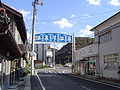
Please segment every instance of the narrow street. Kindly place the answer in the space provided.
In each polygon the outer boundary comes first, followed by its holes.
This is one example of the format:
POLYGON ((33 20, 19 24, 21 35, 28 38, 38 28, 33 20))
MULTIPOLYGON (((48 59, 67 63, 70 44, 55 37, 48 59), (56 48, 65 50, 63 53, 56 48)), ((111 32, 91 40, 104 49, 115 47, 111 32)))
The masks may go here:
POLYGON ((67 74, 67 69, 62 68, 62 71, 60 68, 59 70, 53 69, 38 70, 37 69, 38 73, 37 75, 39 76, 33 76, 31 79, 31 90, 119 90, 120 88, 119 86, 117 86, 106 84, 96 81, 86 79, 82 78, 75 77, 71 75, 67 74))
POLYGON ((120 0, 69 0, 27 0, 0 0, 0 90, 120 90, 120 0))

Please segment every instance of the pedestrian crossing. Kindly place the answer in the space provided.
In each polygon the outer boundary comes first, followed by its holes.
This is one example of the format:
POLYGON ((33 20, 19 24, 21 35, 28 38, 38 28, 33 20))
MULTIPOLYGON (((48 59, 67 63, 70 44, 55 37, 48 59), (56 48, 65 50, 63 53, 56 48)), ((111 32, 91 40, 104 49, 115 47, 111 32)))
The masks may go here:
POLYGON ((43 71, 39 73, 48 74, 65 74, 65 72, 64 71, 60 72, 50 71, 43 71))

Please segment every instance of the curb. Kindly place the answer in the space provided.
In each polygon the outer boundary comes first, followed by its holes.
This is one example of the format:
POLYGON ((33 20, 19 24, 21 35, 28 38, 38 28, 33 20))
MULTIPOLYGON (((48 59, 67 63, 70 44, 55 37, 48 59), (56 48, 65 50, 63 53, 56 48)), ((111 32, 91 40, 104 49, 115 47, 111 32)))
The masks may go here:
POLYGON ((72 74, 66 74, 69 75, 71 77, 83 79, 94 82, 100 83, 106 85, 115 87, 120 88, 120 85, 113 82, 109 82, 102 80, 97 79, 88 77, 77 76, 72 74))

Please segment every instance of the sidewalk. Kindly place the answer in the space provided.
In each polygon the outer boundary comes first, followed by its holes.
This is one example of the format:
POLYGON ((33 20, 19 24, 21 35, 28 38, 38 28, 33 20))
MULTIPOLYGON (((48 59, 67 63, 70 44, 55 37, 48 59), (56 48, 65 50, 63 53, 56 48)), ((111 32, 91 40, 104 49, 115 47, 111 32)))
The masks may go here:
MULTIPOLYGON (((120 81, 117 81, 117 80, 110 80, 110 79, 106 79, 106 78, 98 78, 96 76, 91 76, 91 75, 75 75, 75 76, 82 77, 82 78, 91 79, 93 80, 99 81, 104 83, 107 83, 108 84, 116 85, 120 87, 120 81)), ((74 74, 73 74, 74 75, 74 74)))
MULTIPOLYGON (((24 86, 25 84, 24 90, 31 90, 31 84, 30 77, 32 76, 28 75, 27 76, 25 82, 24 86)), ((22 88, 22 90, 23 90, 23 89, 22 88)))
POLYGON ((99 81, 106 83, 112 84, 115 85, 120 86, 120 81, 116 80, 109 79, 105 78, 98 78, 95 76, 85 75, 85 77, 99 81))
POLYGON ((31 90, 31 84, 30 79, 30 75, 28 75, 26 76, 24 81, 18 81, 16 85, 8 87, 8 90, 31 90))

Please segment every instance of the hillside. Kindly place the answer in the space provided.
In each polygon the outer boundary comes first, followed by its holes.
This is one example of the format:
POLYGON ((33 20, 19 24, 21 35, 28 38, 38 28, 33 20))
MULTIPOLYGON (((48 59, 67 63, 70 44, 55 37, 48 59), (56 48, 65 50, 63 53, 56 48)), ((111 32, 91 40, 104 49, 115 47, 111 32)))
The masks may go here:
MULTIPOLYGON (((72 43, 69 43, 65 45, 56 53, 56 63, 59 63, 64 64, 72 61, 72 43)), ((81 48, 89 45, 93 43, 94 42, 94 38, 84 37, 75 37, 75 42, 76 40, 75 44, 76 50, 80 49, 81 48)))
POLYGON ((76 50, 77 50, 84 47, 89 45, 93 43, 94 42, 94 38, 84 37, 76 37, 75 40, 76 41, 75 44, 76 50))

